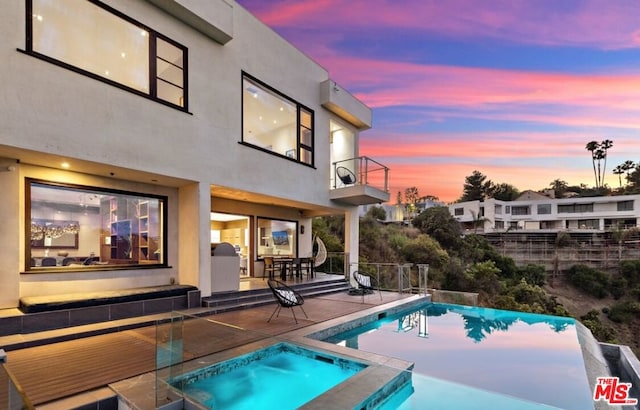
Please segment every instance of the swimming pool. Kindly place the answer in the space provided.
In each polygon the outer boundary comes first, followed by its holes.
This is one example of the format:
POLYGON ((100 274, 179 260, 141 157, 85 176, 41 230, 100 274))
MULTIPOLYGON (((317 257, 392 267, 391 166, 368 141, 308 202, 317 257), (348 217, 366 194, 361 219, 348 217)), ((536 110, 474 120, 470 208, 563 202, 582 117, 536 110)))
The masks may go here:
POLYGON ((281 343, 192 372, 171 381, 171 384, 193 400, 211 409, 239 410, 246 409, 295 409, 329 390, 365 368, 365 364, 300 347, 289 343, 281 343))
POLYGON ((593 401, 575 325, 575 319, 526 313, 457 305, 431 303, 386 317, 349 331, 332 336, 325 341, 361 350, 394 357, 415 363, 413 390, 401 403, 394 403, 395 408, 412 408, 412 403, 427 403, 445 408, 460 408, 452 405, 451 399, 467 396, 477 409, 476 400, 482 399, 493 404, 486 408, 497 408, 495 403, 501 403, 500 408, 531 408, 553 406, 568 409, 580 409, 593 408, 593 401))

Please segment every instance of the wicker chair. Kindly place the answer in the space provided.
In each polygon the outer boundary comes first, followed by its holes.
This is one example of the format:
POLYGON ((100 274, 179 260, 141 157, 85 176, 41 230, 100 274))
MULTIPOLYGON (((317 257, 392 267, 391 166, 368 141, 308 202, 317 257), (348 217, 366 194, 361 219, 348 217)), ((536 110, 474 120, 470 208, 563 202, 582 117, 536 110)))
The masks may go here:
POLYGON ((382 295, 379 288, 379 285, 375 279, 371 276, 367 274, 361 273, 358 271, 353 272, 353 278, 357 284, 359 289, 361 290, 362 298, 362 303, 364 303, 364 294, 377 289, 380 296, 380 300, 382 301, 382 295))
POLYGON ((275 314, 277 318, 282 307, 291 309, 296 324, 298 323, 293 307, 298 306, 302 311, 308 320, 308 316, 302 307, 304 303, 303 297, 297 292, 280 281, 273 279, 269 279, 268 284, 277 302, 276 308, 268 320, 269 323, 275 314))

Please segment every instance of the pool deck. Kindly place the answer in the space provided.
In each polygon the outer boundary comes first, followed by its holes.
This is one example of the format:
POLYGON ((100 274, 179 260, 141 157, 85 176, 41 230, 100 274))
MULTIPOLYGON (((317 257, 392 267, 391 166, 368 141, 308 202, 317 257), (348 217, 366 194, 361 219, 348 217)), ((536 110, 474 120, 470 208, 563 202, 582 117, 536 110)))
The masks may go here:
MULTIPOLYGON (((138 377, 140 382, 150 377, 155 381, 156 355, 156 325, 22 349, 7 352, 7 366, 15 376, 27 395, 39 410, 64 410, 113 397, 114 391, 109 385, 123 389, 131 379, 138 377)), ((303 333, 310 333, 302 329, 346 316, 384 304, 395 302, 416 296, 383 291, 383 301, 377 294, 367 295, 363 304, 361 296, 350 295, 345 292, 305 299, 304 306, 308 319, 297 309, 298 324, 294 322, 289 309, 283 309, 279 316, 267 322, 276 304, 206 316, 210 320, 223 324, 230 324, 245 331, 229 331, 230 327, 193 327, 204 333, 191 335, 198 343, 187 346, 185 357, 203 357, 230 349, 240 349, 262 340, 277 337, 299 330, 303 333)), ((183 313, 202 315, 205 309, 192 309, 183 313)), ((139 408, 152 408, 146 400, 139 408)), ((62 329, 55 332, 73 332, 73 329, 62 329)), ((165 319, 168 315, 158 315, 158 320, 165 319)), ((148 394, 149 385, 141 388, 148 394)), ((301 336, 296 331, 290 335, 301 336)), ((86 326, 102 326, 98 324, 86 326)))

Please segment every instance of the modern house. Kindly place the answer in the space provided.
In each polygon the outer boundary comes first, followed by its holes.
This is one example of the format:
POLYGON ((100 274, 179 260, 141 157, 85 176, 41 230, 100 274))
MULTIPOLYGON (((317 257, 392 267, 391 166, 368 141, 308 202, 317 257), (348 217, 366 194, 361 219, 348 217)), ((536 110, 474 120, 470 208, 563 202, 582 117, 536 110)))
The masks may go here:
POLYGON ((0 243, 0 308, 16 308, 23 297, 123 289, 176 283, 196 286, 203 296, 232 287, 240 275, 262 277, 264 257, 270 255, 311 256, 313 247, 311 220, 318 215, 345 215, 345 251, 347 260, 358 260, 358 206, 389 201, 387 167, 358 154, 359 133, 372 127, 372 110, 330 78, 328 71, 301 52, 232 0, 95 0, 79 1, 15 0, 0 3, 1 58, 0 75, 4 79, 0 101, 0 243), (216 270, 212 265, 212 243, 229 242, 240 257, 235 269, 216 270))

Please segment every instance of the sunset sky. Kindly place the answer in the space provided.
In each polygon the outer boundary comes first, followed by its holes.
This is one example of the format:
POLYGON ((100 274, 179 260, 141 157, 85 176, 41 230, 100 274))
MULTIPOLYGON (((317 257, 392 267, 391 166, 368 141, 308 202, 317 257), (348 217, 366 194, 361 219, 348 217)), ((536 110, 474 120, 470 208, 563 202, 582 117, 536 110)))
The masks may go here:
POLYGON ((329 71, 330 77, 373 109, 373 128, 361 133, 360 152, 390 167, 391 200, 407 187, 416 186, 421 195, 434 195, 447 202, 460 198, 465 177, 477 169, 495 183, 509 183, 521 190, 546 188, 554 179, 591 186, 595 184, 590 153, 584 147, 590 141, 613 140, 613 148, 609 149, 605 183, 616 189, 619 178, 610 171, 625 160, 640 161, 640 2, 636 0, 497 0, 485 1, 463 0, 239 0, 237 2, 329 71))

